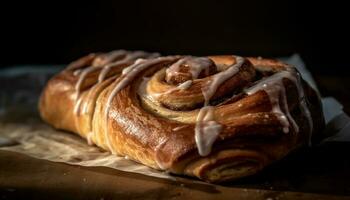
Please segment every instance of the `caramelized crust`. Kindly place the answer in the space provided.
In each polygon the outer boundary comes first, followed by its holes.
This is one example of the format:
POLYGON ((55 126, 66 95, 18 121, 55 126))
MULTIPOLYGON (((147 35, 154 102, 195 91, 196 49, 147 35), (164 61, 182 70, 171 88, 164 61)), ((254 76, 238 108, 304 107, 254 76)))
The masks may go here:
POLYGON ((197 177, 208 182, 218 182, 227 181, 254 174, 273 162, 279 160, 296 148, 309 142, 323 128, 324 124, 319 98, 313 89, 302 80, 294 68, 278 61, 268 59, 246 58, 235 56, 212 56, 197 60, 192 57, 172 56, 155 58, 155 54, 115 51, 107 54, 91 54, 71 64, 64 70, 52 78, 47 84, 41 95, 39 106, 41 117, 54 127, 79 134, 89 142, 117 155, 124 156, 153 168, 179 174, 197 177), (210 114, 206 114, 201 122, 199 117, 205 106, 210 114), (206 155, 201 155, 200 149, 210 152, 206 155), (259 87, 265 81, 268 85, 259 87), (106 75, 101 79, 101 73, 106 75), (180 67, 174 66, 178 62, 180 67), (278 89, 273 88, 279 84, 278 89))

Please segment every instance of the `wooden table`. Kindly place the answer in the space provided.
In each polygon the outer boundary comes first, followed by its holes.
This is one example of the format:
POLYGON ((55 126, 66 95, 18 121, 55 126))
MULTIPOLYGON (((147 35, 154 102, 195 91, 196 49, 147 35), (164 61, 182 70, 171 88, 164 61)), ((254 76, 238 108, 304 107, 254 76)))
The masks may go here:
MULTIPOLYGON (((289 156, 284 160, 268 168, 258 175, 228 184, 220 185, 213 185, 190 179, 179 177, 174 180, 167 180, 100 167, 83 167, 51 162, 33 158, 16 153, 0 151, 0 199, 22 199, 26 198, 45 199, 174 199, 260 199, 268 200, 297 199, 350 199, 350 143, 331 143, 309 149, 303 149, 289 156)), ((315 76, 316 80, 320 87, 323 95, 331 95, 337 98, 345 107, 345 112, 350 113, 350 77, 315 76)))

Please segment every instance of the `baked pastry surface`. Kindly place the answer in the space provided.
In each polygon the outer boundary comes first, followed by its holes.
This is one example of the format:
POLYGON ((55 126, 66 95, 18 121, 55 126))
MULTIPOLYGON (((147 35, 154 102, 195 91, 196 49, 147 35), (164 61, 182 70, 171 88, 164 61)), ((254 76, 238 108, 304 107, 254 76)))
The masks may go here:
POLYGON ((153 168, 167 171, 172 173, 193 176, 209 182, 218 182, 227 181, 254 174, 273 162, 279 160, 298 147, 308 144, 325 125, 318 95, 301 77, 295 68, 276 60, 235 56, 231 55, 200 57, 186 56, 166 56, 162 57, 158 54, 139 51, 129 51, 119 50, 106 53, 91 54, 72 63, 64 70, 52 78, 47 84, 40 99, 39 107, 41 118, 56 128, 74 132, 87 139, 88 143, 96 145, 116 155, 127 156, 131 159, 153 168))

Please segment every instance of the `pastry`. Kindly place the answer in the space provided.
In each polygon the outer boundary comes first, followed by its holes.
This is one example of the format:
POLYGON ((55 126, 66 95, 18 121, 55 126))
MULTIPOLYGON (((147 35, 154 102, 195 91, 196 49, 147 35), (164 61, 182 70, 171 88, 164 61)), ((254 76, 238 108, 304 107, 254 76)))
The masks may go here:
POLYGON ((40 98, 39 108, 42 119, 56 128, 65 130, 79 134, 92 145, 96 145, 118 156, 124 156, 150 167, 172 173, 196 177, 208 182, 220 182, 232 180, 257 173, 269 164, 279 160, 298 147, 309 144, 317 135, 324 126, 324 121, 319 98, 315 91, 305 82, 295 68, 276 60, 228 55, 203 57, 185 56, 160 56, 159 54, 134 51, 119 50, 106 53, 91 54, 72 63, 48 82, 40 98))

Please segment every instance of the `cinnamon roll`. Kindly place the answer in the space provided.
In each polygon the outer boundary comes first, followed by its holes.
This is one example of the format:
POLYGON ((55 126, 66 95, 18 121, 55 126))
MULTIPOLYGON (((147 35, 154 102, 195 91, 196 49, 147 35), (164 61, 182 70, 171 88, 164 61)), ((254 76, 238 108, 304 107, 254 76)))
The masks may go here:
POLYGON ((273 162, 278 161, 296 148, 310 143, 324 125, 324 121, 318 95, 302 78, 297 70, 293 67, 275 60, 258 58, 248 58, 232 55, 200 57, 188 56, 166 56, 162 57, 158 54, 139 51, 132 52, 119 50, 102 54, 91 54, 72 63, 64 70, 49 81, 40 98, 39 109, 43 119, 56 128, 74 132, 87 139, 88 143, 96 145, 116 155, 125 156, 135 161, 156 169, 167 171, 171 173, 192 176, 210 182, 219 182, 232 180, 254 174, 273 162))

